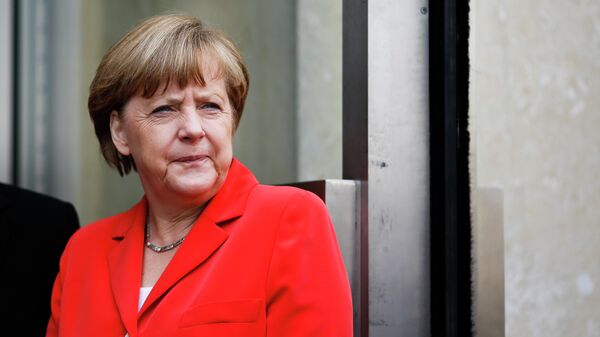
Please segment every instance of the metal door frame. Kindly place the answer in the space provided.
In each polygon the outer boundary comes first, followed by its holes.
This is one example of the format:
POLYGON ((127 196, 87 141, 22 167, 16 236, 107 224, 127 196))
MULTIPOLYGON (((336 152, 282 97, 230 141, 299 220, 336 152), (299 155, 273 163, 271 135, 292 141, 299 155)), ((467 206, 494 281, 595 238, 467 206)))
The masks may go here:
POLYGON ((452 337, 472 336, 472 320, 471 221, 469 164, 468 95, 469 62, 468 57, 468 20, 469 6, 467 1, 448 0, 430 3, 430 104, 431 210, 431 331, 433 336, 452 337))

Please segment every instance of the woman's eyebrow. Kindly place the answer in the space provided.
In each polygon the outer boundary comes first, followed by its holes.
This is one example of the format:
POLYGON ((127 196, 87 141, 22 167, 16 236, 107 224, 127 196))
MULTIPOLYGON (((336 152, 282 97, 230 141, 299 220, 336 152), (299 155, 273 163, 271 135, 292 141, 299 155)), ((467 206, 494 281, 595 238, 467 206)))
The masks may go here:
POLYGON ((218 93, 212 92, 204 92, 200 93, 194 94, 194 99, 197 100, 203 100, 215 98, 222 102, 224 102, 224 100, 218 93))
POLYGON ((183 97, 174 95, 170 96, 158 96, 151 98, 150 102, 151 104, 155 104, 159 103, 161 104, 176 105, 180 104, 183 100, 183 97))
MULTIPOLYGON (((179 105, 184 99, 184 95, 173 94, 169 95, 168 93, 164 95, 159 95, 149 98, 149 103, 152 105, 158 104, 179 105)), ((202 92, 194 93, 193 96, 194 100, 202 100, 217 99, 221 102, 225 102, 225 100, 219 93, 210 91, 204 91, 202 92)))

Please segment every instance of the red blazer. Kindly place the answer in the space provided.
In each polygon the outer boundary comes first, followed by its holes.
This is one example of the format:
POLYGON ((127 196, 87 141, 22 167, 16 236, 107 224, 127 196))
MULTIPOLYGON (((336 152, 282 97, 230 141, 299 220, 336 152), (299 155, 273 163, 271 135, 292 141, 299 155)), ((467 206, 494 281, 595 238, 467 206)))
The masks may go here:
POLYGON ((235 337, 261 336, 310 337, 330 336, 343 337, 352 336, 352 311, 350 287, 330 218, 322 201, 313 194, 296 188, 260 185, 248 169, 234 159, 223 187, 208 205, 153 288, 141 310, 137 310, 141 281, 145 217, 147 205, 145 198, 128 211, 81 228, 70 240, 63 254, 51 301, 52 312, 46 336, 123 337, 127 332, 130 337, 204 336, 235 337))

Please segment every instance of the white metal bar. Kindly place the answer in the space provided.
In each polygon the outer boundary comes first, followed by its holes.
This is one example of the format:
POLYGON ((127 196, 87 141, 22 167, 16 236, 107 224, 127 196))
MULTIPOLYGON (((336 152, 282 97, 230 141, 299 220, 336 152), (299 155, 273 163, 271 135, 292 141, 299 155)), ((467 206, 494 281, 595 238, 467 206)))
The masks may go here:
POLYGON ((422 8, 427 6, 427 1, 369 0, 368 5, 368 166, 369 278, 369 337, 424 337, 430 335, 430 266, 429 222, 429 168, 428 21, 428 17, 422 8))

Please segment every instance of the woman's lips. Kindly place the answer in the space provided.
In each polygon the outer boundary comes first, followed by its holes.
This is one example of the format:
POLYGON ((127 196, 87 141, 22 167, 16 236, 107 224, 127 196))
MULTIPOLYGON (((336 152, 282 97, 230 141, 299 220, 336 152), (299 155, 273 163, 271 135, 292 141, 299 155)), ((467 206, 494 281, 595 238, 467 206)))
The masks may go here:
POLYGON ((187 156, 181 157, 175 160, 175 162, 188 163, 199 163, 205 160, 208 157, 205 155, 189 155, 191 156, 187 156))

